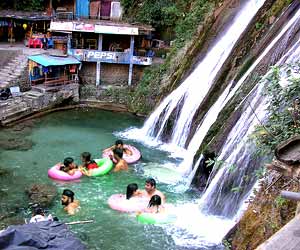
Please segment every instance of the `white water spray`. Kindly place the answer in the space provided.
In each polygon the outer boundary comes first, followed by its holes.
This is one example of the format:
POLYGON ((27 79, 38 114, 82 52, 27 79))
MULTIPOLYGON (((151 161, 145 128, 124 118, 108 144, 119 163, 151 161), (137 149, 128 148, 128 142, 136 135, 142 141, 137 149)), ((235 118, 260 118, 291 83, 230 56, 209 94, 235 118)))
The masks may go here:
POLYGON ((190 129, 191 124, 194 114, 209 90, 218 72, 229 55, 234 45, 253 17, 264 2, 264 0, 252 0, 247 2, 243 8, 239 11, 230 27, 226 30, 222 36, 209 51, 202 61, 198 65, 194 71, 190 75, 180 86, 164 99, 162 103, 158 107, 151 115, 145 123, 141 131, 133 130, 129 136, 133 139, 142 140, 146 142, 151 136, 158 143, 159 143, 166 124, 172 113, 177 107, 182 105, 178 118, 175 125, 173 128, 171 143, 182 147, 185 145, 190 129))

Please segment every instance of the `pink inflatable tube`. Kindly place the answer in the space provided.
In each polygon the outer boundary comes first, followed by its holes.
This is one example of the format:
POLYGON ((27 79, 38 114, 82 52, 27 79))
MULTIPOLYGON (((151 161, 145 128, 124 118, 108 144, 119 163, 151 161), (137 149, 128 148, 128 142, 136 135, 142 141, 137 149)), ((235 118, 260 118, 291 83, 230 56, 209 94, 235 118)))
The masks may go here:
POLYGON ((130 198, 132 199, 127 200, 125 195, 121 194, 113 194, 108 200, 108 205, 113 209, 122 212, 135 212, 142 211, 147 207, 149 200, 144 198, 134 197, 130 198))
MULTIPOLYGON (((141 158, 141 154, 139 150, 133 146, 132 145, 128 145, 124 144, 124 147, 127 148, 132 151, 132 155, 124 154, 123 155, 123 159, 129 164, 135 163, 136 162, 141 158)), ((112 149, 108 151, 103 153, 102 156, 103 158, 107 158, 111 155, 113 155, 112 149)), ((115 163, 115 160, 114 161, 115 163)))
POLYGON ((60 166, 61 165, 56 164, 56 165, 49 169, 48 172, 48 176, 52 178, 53 179, 65 181, 69 181, 74 180, 81 178, 82 174, 79 170, 75 171, 74 175, 69 175, 69 174, 59 170, 60 166))

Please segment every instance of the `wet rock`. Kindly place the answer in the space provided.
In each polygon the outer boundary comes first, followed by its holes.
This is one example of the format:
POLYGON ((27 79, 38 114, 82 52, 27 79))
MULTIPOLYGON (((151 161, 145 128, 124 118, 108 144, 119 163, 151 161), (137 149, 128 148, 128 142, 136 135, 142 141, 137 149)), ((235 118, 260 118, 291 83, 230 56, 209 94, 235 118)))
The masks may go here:
POLYGON ((0 177, 8 176, 10 174, 9 170, 5 169, 3 169, 0 165, 0 177))
POLYGON ((34 144, 31 140, 18 138, 10 138, 7 140, 1 140, 0 143, 0 148, 4 149, 5 150, 18 150, 25 151, 31 149, 34 144))
POLYGON ((21 150, 23 151, 31 149, 34 144, 31 140, 28 139, 24 136, 30 135, 32 130, 33 122, 26 122, 18 124, 16 126, 9 128, 3 129, 0 134, 0 148, 6 150, 21 150))
POLYGON ((28 196, 30 203, 37 203, 41 205, 43 207, 50 207, 57 194, 57 190, 55 186, 46 184, 33 184, 30 188, 26 190, 26 193, 28 196))
POLYGON ((4 217, 0 213, 0 230, 2 230, 6 228, 11 225, 20 225, 25 223, 25 222, 24 218, 23 218, 19 216, 13 215, 15 216, 8 216, 4 215, 4 217))

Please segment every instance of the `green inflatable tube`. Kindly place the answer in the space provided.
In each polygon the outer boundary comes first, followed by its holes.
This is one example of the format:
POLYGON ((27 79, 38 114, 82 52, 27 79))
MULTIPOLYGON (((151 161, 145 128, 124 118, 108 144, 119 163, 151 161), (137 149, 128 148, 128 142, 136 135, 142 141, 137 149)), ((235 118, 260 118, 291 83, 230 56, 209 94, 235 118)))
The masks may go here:
POLYGON ((99 167, 91 170, 91 176, 101 176, 107 174, 113 167, 113 162, 108 158, 103 158, 101 159, 94 159, 94 160, 99 167))
POLYGON ((176 219, 176 215, 175 214, 161 213, 142 213, 138 215, 137 214, 137 219, 140 223, 147 224, 167 224, 174 223, 176 219))

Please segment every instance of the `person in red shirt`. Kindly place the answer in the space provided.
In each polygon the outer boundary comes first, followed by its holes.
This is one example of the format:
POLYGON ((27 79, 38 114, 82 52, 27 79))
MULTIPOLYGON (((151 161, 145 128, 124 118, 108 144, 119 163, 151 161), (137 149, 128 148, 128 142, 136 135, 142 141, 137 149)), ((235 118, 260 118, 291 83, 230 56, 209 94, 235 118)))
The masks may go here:
POLYGON ((84 152, 81 154, 82 166, 81 165, 79 169, 85 175, 89 176, 91 175, 90 170, 100 167, 96 164, 96 162, 91 159, 91 154, 88 152, 84 152))

